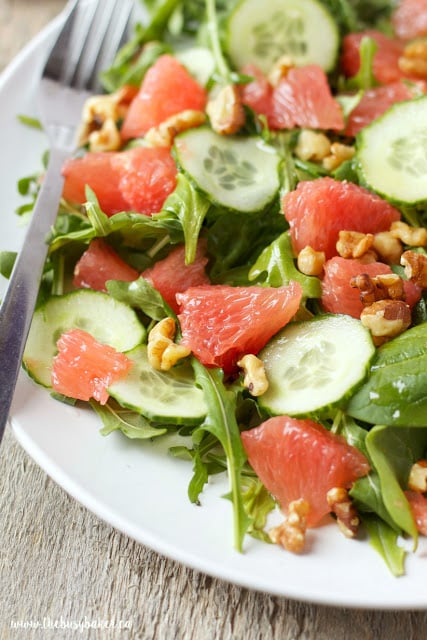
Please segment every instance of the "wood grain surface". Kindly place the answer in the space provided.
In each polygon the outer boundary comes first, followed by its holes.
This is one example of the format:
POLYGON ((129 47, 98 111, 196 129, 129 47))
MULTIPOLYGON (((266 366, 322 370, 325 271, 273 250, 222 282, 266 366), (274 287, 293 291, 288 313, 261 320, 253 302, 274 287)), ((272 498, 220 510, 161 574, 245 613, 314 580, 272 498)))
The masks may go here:
MULTIPOLYGON (((164 558, 136 543, 104 523, 78 504, 46 476, 18 445, 8 429, 0 449, 0 639, 115 638, 169 640, 270 640, 424 640, 427 636, 427 612, 391 612, 355 610, 317 606, 246 590, 206 576, 164 558), (117 625, 114 629, 100 628, 104 622, 117 625), (13 628, 17 622, 22 628, 13 628)), ((0 0, 0 67, 4 67, 26 42, 65 5, 64 0, 0 0)), ((343 588, 352 577, 343 575, 343 588)))

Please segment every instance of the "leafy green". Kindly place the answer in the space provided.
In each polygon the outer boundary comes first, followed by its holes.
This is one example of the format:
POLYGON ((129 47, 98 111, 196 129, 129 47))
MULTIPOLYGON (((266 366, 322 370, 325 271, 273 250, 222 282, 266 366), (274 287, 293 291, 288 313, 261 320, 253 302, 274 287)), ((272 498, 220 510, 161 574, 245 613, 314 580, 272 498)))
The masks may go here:
POLYGON ((168 428, 155 427, 143 416, 132 411, 124 409, 118 406, 113 407, 110 402, 104 405, 101 405, 95 401, 90 401, 91 406, 101 419, 104 426, 100 432, 103 436, 108 435, 114 431, 120 431, 127 437, 131 439, 150 439, 161 436, 168 432, 168 428))
POLYGON ((174 216, 180 221, 183 231, 186 249, 185 254, 186 264, 193 263, 196 254, 198 237, 204 220, 210 206, 209 201, 201 192, 197 190, 184 174, 179 173, 177 177, 177 185, 174 191, 167 198, 163 206, 162 211, 174 216))
POLYGON ((289 233, 285 232, 276 239, 267 247, 263 250, 249 272, 249 281, 256 280, 273 287, 277 287, 289 284, 290 281, 295 281, 301 284, 304 298, 319 298, 321 295, 321 289, 320 280, 316 277, 310 276, 306 276, 297 269, 294 262, 294 257, 289 233))
POLYGON ((422 458, 427 448, 427 428, 417 429, 376 426, 368 434, 366 438, 367 449, 378 474, 381 488, 382 499, 387 510, 394 523, 413 538, 416 543, 418 535, 417 528, 408 502, 403 492, 403 488, 406 488, 410 469, 414 462, 422 458))
POLYGON ((9 279, 17 256, 17 253, 14 251, 8 251, 0 251, 0 274, 5 278, 9 279))
POLYGON ((168 316, 173 316, 174 314, 161 295, 149 282, 142 277, 136 280, 131 282, 112 280, 107 281, 106 286, 108 292, 113 298, 134 308, 137 308, 152 319, 158 321, 168 316))
POLYGON ((340 87, 341 91, 362 90, 366 90, 378 85, 374 74, 373 63, 374 57, 378 47, 374 39, 369 36, 363 36, 360 43, 360 67, 358 73, 345 81, 340 87))
POLYGON ((371 366, 369 375, 365 383, 352 397, 346 408, 347 413, 355 418, 371 424, 384 424, 400 426, 426 427, 427 397, 425 392, 427 381, 427 322, 411 328, 378 349, 371 366))
POLYGON ((368 532, 370 543, 373 547, 383 558, 391 572, 395 577, 403 575, 404 571, 404 566, 405 550, 397 544, 399 536, 397 532, 383 521, 376 517, 363 514, 362 521, 368 532))
POLYGON ((228 477, 230 485, 230 497, 233 506, 234 528, 234 546, 241 552, 244 535, 251 523, 251 518, 247 515, 243 503, 241 481, 241 473, 246 459, 240 437, 240 432, 235 418, 236 404, 236 394, 226 388, 224 384, 222 371, 218 369, 206 369, 198 360, 192 359, 196 377, 196 382, 204 391, 208 408, 207 417, 199 429, 207 431, 214 435, 222 445, 227 459, 228 477))

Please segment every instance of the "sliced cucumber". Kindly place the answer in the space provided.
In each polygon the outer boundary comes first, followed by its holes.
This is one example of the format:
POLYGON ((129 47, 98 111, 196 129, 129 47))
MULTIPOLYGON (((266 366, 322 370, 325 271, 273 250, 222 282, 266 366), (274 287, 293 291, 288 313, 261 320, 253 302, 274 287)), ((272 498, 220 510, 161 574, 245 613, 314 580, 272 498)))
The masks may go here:
POLYGON ((126 378, 111 385, 108 391, 122 406, 133 410, 147 417, 152 420, 169 424, 199 424, 206 415, 207 409, 203 391, 195 385, 194 373, 190 364, 185 362, 166 372, 153 369, 148 360, 146 345, 140 345, 126 355, 135 363, 126 378))
POLYGON ((427 95, 413 100, 396 104, 380 117, 360 132, 357 139, 357 159, 361 180, 370 188, 395 203, 418 204, 427 202, 427 95))
POLYGON ((276 151, 259 137, 220 136, 207 127, 202 127, 185 132, 175 137, 175 154, 182 169, 194 182, 214 203, 229 209, 245 212, 254 212, 261 211, 277 196, 279 187, 279 168, 281 160, 276 151))
POLYGON ((127 305, 114 299, 102 292, 86 289, 74 291, 65 295, 51 298, 41 307, 34 314, 23 357, 23 363, 24 367, 35 381, 47 387, 51 387, 51 369, 52 361, 57 352, 56 342, 63 333, 74 328, 79 328, 88 332, 98 341, 109 345, 120 351, 128 351, 145 339, 145 329, 138 319, 136 313, 127 305))
POLYGON ((196 46, 176 51, 176 57, 187 69, 198 82, 204 87, 208 82, 215 70, 215 61, 212 52, 208 48, 200 46, 196 46))
POLYGON ((291 323, 271 340, 259 355, 265 366, 269 387, 266 393, 259 397, 260 404, 272 414, 279 415, 301 416, 320 413, 346 399, 367 374, 370 362, 375 350, 369 331, 364 328, 360 321, 346 315, 325 315, 307 321, 291 323))
POLYGON ((319 65, 327 72, 332 70, 336 62, 339 43, 339 32, 336 22, 326 8, 318 0, 241 0, 229 18, 227 27, 226 47, 233 64, 239 69, 246 64, 254 64, 267 73, 275 61, 285 54, 291 57, 297 66, 314 63, 319 65))

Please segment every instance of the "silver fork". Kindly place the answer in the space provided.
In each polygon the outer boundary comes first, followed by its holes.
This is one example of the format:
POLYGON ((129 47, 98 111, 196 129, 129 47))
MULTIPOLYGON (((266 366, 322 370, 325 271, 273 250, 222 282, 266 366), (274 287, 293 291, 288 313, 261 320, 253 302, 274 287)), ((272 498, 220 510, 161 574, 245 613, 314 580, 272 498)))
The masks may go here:
POLYGON ((81 115, 82 106, 89 95, 100 91, 99 71, 111 63, 125 36, 135 0, 69 0, 64 25, 47 59, 40 82, 38 95, 40 118, 48 138, 50 148, 48 165, 21 251, 16 261, 0 311, 0 442, 5 429, 40 283, 48 248, 45 239, 55 220, 63 187, 61 168, 66 158, 74 151, 76 131, 81 115))

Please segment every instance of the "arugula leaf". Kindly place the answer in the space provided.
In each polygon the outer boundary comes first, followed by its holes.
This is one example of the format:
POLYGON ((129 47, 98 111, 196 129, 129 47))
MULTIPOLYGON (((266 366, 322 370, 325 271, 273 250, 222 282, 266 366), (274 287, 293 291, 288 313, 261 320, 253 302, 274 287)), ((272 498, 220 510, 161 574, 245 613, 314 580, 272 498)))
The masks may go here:
POLYGON ((392 528, 380 519, 374 516, 362 515, 361 519, 368 532, 370 544, 383 558, 392 574, 397 577, 403 575, 404 571, 404 561, 406 553, 404 549, 398 545, 398 540, 399 534, 392 528))
POLYGON ((264 249, 249 272, 249 280, 254 280, 261 281, 266 284, 273 287, 277 287, 289 284, 290 281, 296 281, 301 284, 303 291, 303 297, 308 298, 319 298, 321 295, 321 289, 320 280, 316 277, 303 275, 295 266, 291 240, 288 232, 285 232, 264 249))
POLYGON ((181 223, 185 241, 185 259, 187 264, 192 263, 195 258, 199 233, 206 215, 210 207, 210 203, 205 196, 194 187, 184 174, 179 173, 177 177, 177 185, 175 189, 168 197, 163 205, 162 212, 166 212, 175 216, 181 223))
POLYGON ((134 308, 138 308, 144 312, 147 316, 156 321, 159 321, 168 316, 176 317, 174 313, 164 300, 160 293, 146 280, 142 276, 131 282, 127 282, 115 280, 110 280, 106 282, 106 287, 109 294, 117 300, 125 303, 134 308))
POLYGON ((271 539, 268 534, 264 531, 268 516, 276 507, 275 501, 267 490, 258 478, 247 476, 242 477, 243 495, 243 502, 247 513, 252 520, 252 522, 248 529, 248 533, 253 537, 271 544, 271 539))
POLYGON ((101 435, 107 436, 114 431, 120 430, 126 437, 133 439, 150 439, 161 436, 168 432, 168 428, 153 427, 145 417, 130 410, 123 409, 119 407, 115 408, 109 403, 102 405, 91 399, 90 404, 102 421, 104 426, 100 431, 101 435))
POLYGON ((374 39, 368 36, 363 36, 360 43, 359 53, 360 57, 360 67, 357 74, 346 80, 340 88, 341 91, 362 90, 366 90, 376 86, 378 84, 375 78, 373 66, 374 57, 378 47, 374 39))
POLYGON ((233 505, 234 527, 234 547, 241 552, 245 533, 251 524, 252 520, 245 511, 242 495, 241 474, 246 458, 240 438, 240 433, 235 416, 236 406, 236 394, 226 388, 223 382, 223 372, 218 369, 208 369, 195 359, 193 359, 193 365, 196 377, 196 383, 203 389, 208 407, 207 417, 199 429, 207 431, 214 435, 220 442, 226 455, 229 481, 230 485, 230 498, 233 505))

